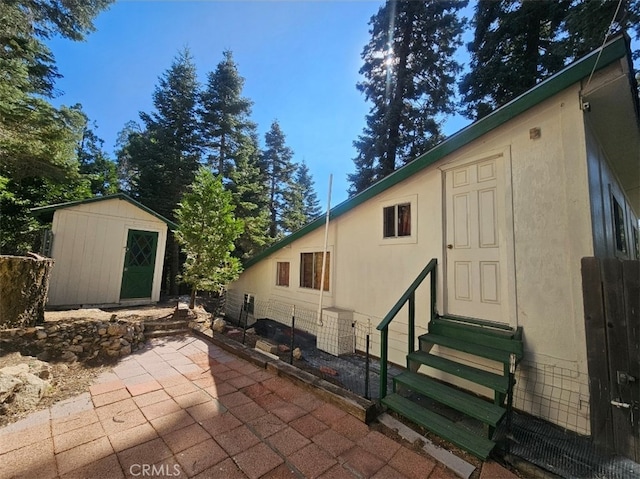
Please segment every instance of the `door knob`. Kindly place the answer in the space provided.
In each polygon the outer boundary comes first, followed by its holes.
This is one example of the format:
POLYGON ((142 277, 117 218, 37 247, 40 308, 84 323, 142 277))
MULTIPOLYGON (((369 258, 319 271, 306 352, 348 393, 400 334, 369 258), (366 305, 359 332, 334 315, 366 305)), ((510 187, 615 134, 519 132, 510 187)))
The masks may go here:
POLYGON ((452 244, 448 244, 447 247, 447 249, 453 249, 453 245, 452 244))

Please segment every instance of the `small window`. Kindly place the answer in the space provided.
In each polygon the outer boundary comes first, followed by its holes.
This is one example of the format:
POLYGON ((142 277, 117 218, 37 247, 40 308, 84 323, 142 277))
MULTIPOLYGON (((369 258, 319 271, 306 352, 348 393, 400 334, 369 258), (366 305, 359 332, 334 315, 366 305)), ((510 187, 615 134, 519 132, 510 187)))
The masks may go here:
POLYGON ((288 287, 289 283, 290 263, 288 262, 277 262, 277 272, 276 285, 279 286, 288 287))
POLYGON ((625 230, 625 224, 624 211, 620 205, 614 197, 612 198, 613 204, 613 209, 615 241, 616 251, 621 254, 626 255, 627 253, 627 240, 625 230))
POLYGON ((383 208, 383 232, 384 238, 402 237, 411 236, 411 207, 410 203, 404 203, 383 208))
MULTIPOLYGON (((323 252, 315 252, 313 253, 301 253, 300 262, 300 287, 309 288, 320 290, 322 271, 322 264, 323 252)), ((329 291, 330 263, 330 253, 326 251, 325 272, 323 286, 324 284, 324 291, 329 291)))

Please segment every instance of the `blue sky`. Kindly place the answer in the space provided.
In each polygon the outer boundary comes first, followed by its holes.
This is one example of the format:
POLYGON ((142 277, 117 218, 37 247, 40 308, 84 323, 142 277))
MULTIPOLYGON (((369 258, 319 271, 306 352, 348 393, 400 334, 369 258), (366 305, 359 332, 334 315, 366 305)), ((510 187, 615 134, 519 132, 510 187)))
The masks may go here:
MULTIPOLYGON (((275 1, 271 0, 181 1, 119 0, 95 20, 96 30, 83 43, 54 38, 49 44, 62 77, 55 86, 63 93, 54 101, 56 105, 81 103, 89 118, 99 126, 96 132, 105 142, 105 148, 112 157, 117 135, 128 120, 139 120, 139 111, 153 112, 152 95, 160 77, 170 66, 178 51, 187 46, 192 53, 201 84, 205 82, 207 73, 215 69, 227 49, 232 51, 240 73, 245 78, 244 95, 254 102, 252 118, 257 123, 262 147, 265 133, 275 118, 279 121, 289 147, 293 149, 295 162, 306 162, 313 176, 318 197, 325 209, 329 176, 333 174, 332 206, 347 199, 347 174, 354 171, 353 158, 357 155, 352 143, 362 131, 369 106, 356 87, 362 62, 360 55, 370 37, 368 22, 384 2, 367 0, 303 0, 275 1)), ((443 130, 450 136, 470 122, 461 117, 448 119, 443 130)), ((468 61, 463 47, 459 54, 459 62, 468 61)), ((466 7, 466 15, 471 15, 472 7, 466 7)))
MULTIPOLYGON (((222 52, 227 49, 232 51, 240 73, 245 79, 244 95, 254 101, 252 118, 258 125, 261 143, 274 118, 279 121, 296 162, 305 161, 310 168, 323 209, 326 205, 329 175, 333 174, 332 206, 347 198, 347 174, 354 171, 353 160, 356 154, 352 143, 362 131, 369 107, 356 87, 362 62, 360 55, 370 36, 368 22, 384 2, 380 1, 261 1, 118 1, 94 21, 97 29, 83 43, 59 39, 49 42, 62 76, 55 86, 63 93, 54 103, 70 105, 80 102, 91 120, 98 123, 97 135, 105 141, 105 148, 112 157, 117 134, 129 120, 139 120, 139 111, 152 112, 152 94, 160 76, 167 70, 178 51, 187 45, 192 52, 201 84, 222 59, 222 52)), ((456 132, 464 123, 458 122, 447 133, 456 132)))

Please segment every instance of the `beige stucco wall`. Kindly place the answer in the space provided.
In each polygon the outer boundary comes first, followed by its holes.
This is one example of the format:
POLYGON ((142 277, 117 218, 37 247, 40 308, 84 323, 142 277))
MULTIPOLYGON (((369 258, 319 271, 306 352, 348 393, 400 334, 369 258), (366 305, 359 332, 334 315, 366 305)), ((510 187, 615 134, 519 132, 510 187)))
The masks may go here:
MULTIPOLYGON (((146 302, 159 300, 163 260, 167 234, 167 225, 154 216, 124 200, 111 199, 68 207, 55 212, 52 225, 53 239, 52 257, 55 261, 51 276, 48 302, 49 306, 82 305, 113 305, 120 304, 120 292, 128 231, 132 229, 158 232, 158 247, 155 261, 154 280, 152 295, 146 302)), ((128 300, 127 305, 141 300, 128 300)))
MULTIPOLYGON (((510 324, 523 327, 526 355, 518 374, 516 407, 582 433, 588 433, 588 386, 581 289, 580 258, 593 255, 583 114, 580 108, 578 86, 564 91, 354 209, 331 222, 329 237, 331 256, 331 291, 325 295, 324 305, 353 310, 355 322, 369 327, 373 336, 372 354, 379 355, 379 338, 375 327, 430 259, 438 258, 438 311, 443 311, 443 175, 441 169, 454 162, 475 159, 497 152, 505 154, 505 173, 509 181, 505 193, 505 209, 502 213, 510 226, 501 232, 507 244, 507 263, 511 271, 510 324), (389 202, 397 202, 412 197, 417 207, 415 236, 403 244, 382 244, 382 207, 389 202), (531 128, 539 128, 540 139, 530 139, 531 128)), ((299 257, 302 251, 321 251, 324 232, 319 228, 246 270, 230 288, 231 293, 252 292, 258 300, 274 300, 316 310, 319 291, 303 290, 298 287, 299 257), (291 261, 291 288, 275 287, 275 263, 279 260, 291 261)), ((405 365, 406 343, 406 312, 401 312, 390 328, 390 361, 405 365)), ((428 320, 428 286, 418 296, 418 321, 423 330, 428 320)), ((364 349, 359 337, 358 349, 364 349)))

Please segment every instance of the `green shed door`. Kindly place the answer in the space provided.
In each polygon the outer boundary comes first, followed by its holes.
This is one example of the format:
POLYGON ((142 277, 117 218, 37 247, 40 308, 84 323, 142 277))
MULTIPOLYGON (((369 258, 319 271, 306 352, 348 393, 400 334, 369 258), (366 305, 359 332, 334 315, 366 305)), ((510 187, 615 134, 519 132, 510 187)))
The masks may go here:
POLYGON ((141 298, 150 298, 152 292, 158 236, 158 232, 154 232, 135 230, 128 230, 127 248, 125 256, 120 298, 122 299, 141 298))

